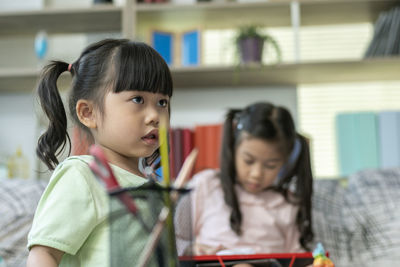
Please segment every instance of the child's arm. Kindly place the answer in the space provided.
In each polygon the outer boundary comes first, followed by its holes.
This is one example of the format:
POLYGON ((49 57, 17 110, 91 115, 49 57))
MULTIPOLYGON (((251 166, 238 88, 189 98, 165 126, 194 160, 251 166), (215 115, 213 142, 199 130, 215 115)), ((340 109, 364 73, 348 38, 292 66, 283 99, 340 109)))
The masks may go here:
POLYGON ((220 245, 217 247, 210 246, 202 244, 196 243, 194 246, 194 254, 197 255, 214 255, 219 251, 225 249, 225 247, 221 245, 220 245))
POLYGON ((27 262, 27 267, 57 267, 59 264, 63 255, 64 255, 64 252, 56 249, 44 246, 36 245, 38 246, 33 246, 30 250, 27 262))

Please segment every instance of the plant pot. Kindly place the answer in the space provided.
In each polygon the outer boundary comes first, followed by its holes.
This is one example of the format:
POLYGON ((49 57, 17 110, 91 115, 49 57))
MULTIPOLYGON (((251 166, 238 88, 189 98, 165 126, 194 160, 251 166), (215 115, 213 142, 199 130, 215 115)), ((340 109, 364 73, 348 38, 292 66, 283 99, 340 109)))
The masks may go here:
POLYGON ((248 37, 250 38, 246 38, 238 40, 238 47, 240 56, 240 60, 242 64, 255 63, 261 63, 262 59, 263 49, 264 43, 264 39, 255 37, 248 37))

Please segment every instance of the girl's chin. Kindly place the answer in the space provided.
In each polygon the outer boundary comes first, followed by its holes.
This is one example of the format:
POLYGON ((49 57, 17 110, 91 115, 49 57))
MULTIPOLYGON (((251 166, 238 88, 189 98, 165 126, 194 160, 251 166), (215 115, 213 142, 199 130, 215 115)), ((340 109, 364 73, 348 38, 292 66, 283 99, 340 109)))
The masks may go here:
POLYGON ((246 185, 245 188, 246 191, 253 194, 256 194, 262 191, 262 188, 258 186, 250 185, 246 185))
POLYGON ((153 154, 157 151, 158 147, 150 149, 146 149, 146 151, 144 152, 142 157, 147 158, 152 157, 150 156, 155 155, 153 154))

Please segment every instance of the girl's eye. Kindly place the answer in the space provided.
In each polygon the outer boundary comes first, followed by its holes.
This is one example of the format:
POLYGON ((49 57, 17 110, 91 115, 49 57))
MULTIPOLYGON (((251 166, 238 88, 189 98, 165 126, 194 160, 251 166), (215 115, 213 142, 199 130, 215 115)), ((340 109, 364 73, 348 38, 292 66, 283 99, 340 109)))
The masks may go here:
POLYGON ((278 165, 264 165, 265 168, 268 169, 272 170, 277 168, 278 165))
POLYGON ((135 96, 137 97, 132 98, 132 100, 134 103, 143 104, 144 102, 144 101, 143 97, 139 96, 135 96))
POLYGON ((168 105, 168 100, 166 99, 161 99, 158 104, 159 104, 159 106, 163 107, 167 107, 168 105))
POLYGON ((248 159, 244 159, 244 161, 247 165, 251 165, 253 162, 253 160, 248 159))

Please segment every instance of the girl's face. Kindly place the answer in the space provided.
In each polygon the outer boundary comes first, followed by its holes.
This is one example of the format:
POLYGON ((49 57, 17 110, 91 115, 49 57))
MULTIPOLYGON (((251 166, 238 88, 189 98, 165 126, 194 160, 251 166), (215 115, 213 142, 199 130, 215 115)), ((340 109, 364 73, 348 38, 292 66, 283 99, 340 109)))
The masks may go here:
POLYGON ((236 149, 235 158, 237 181, 247 192, 256 194, 264 190, 274 182, 284 162, 283 154, 281 153, 277 144, 269 142, 259 138, 249 137, 244 137, 243 139, 236 149))
POLYGON ((97 128, 94 133, 96 142, 102 146, 109 161, 121 167, 138 173, 137 166, 139 157, 149 157, 159 146, 158 130, 160 119, 164 117, 169 121, 169 115, 168 111, 169 103, 169 97, 165 95, 156 93, 137 91, 123 91, 118 93, 110 92, 106 94, 104 102, 104 111, 102 116, 97 112, 96 117, 101 118, 97 120, 97 128))

